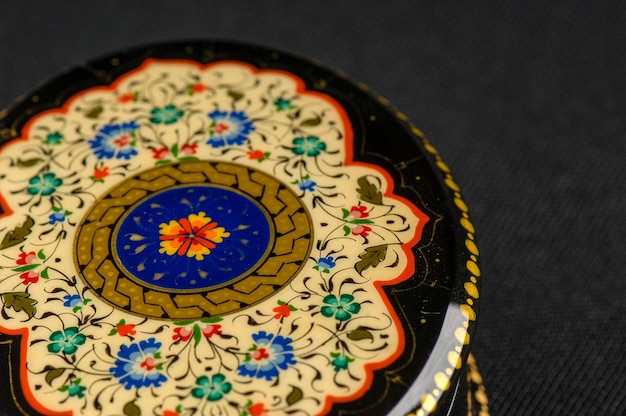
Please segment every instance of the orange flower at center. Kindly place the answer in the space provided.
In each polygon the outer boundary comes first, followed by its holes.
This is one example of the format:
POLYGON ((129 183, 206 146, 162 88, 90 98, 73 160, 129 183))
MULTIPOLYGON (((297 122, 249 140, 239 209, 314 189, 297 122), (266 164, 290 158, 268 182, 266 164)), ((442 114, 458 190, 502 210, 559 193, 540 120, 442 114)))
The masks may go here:
POLYGON ((221 227, 203 212, 196 214, 190 214, 188 217, 177 220, 171 220, 167 223, 160 224, 160 248, 159 252, 163 254, 192 257, 200 261, 216 247, 216 244, 223 242, 224 238, 230 237, 230 233, 226 231, 224 227, 221 227))

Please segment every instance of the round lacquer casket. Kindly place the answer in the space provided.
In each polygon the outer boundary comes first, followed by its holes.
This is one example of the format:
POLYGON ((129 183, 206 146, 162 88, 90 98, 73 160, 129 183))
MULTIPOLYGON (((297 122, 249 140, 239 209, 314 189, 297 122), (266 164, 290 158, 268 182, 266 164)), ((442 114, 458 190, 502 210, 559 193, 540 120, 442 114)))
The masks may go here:
POLYGON ((479 375, 469 353, 476 322, 480 281, 475 231, 458 188, 445 163, 417 128, 382 98, 336 72, 273 50, 219 42, 193 42, 140 48, 98 60, 55 78, 1 113, 0 126, 0 366, 2 415, 158 415, 162 416, 363 415, 486 415, 487 403, 479 375))

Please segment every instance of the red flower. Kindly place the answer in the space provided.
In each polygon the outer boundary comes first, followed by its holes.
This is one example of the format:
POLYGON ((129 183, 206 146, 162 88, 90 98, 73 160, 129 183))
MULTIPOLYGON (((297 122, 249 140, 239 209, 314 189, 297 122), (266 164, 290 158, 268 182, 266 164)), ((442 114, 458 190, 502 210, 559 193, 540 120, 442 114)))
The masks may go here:
POLYGON ((170 410, 165 410, 162 416, 180 416, 180 414, 178 412, 170 410))
POLYGON ((152 149, 153 157, 154 159, 161 160, 165 159, 169 156, 170 152, 170 151, 167 147, 163 147, 159 149, 152 149))
POLYGON ((130 102, 135 100, 135 94, 131 93, 127 93, 122 95, 117 98, 117 101, 121 103, 125 103, 130 102))
POLYGON ((353 206, 350 211, 348 215, 351 219, 356 219, 365 218, 369 216, 369 213, 366 212, 367 207, 362 205, 360 206, 353 206))
POLYGON ((136 334, 135 325, 133 324, 125 324, 116 326, 117 333, 121 336, 134 335, 136 334))
POLYGON ((21 265, 32 264, 37 259, 37 255, 34 251, 30 251, 32 252, 26 253, 22 252, 18 257, 17 261, 16 259, 16 264, 21 265))
POLYGON ((279 319, 287 317, 289 317, 291 310, 290 306, 287 304, 282 304, 272 309, 276 313, 274 316, 275 319, 279 319))
POLYGON ((368 236, 369 231, 371 231, 371 228, 367 226, 359 224, 358 224, 351 229, 351 233, 356 236, 361 235, 359 236, 366 237, 368 236))
POLYGON ((197 83, 192 85, 189 87, 190 92, 197 93, 199 93, 203 91, 207 88, 207 86, 201 83, 197 83))
POLYGON ((196 154, 198 145, 199 144, 195 143, 193 144, 185 144, 181 147, 180 152, 181 155, 185 156, 189 156, 195 154, 196 154))
POLYGON ((247 154, 250 160, 260 160, 265 159, 266 155, 260 150, 256 150, 252 151, 248 151, 247 154))
POLYGON ((211 338, 214 335, 221 335, 222 333, 221 325, 210 324, 205 326, 202 330, 202 332, 207 339, 211 338))
POLYGON ((251 416, 262 416, 268 412, 269 410, 265 408, 264 404, 262 403, 256 403, 248 407, 248 409, 247 409, 251 416))
POLYGON ((106 166, 103 167, 99 169, 97 167, 94 171, 94 176, 93 174, 92 178, 94 181, 103 181, 105 177, 109 176, 109 168, 106 166))
POLYGON ((30 283, 37 283, 39 276, 40 276, 38 272, 30 270, 32 271, 23 272, 20 276, 21 279, 23 279, 23 283, 24 285, 28 285, 30 283))
POLYGON ((191 337, 192 335, 192 331, 187 328, 183 327, 178 327, 174 329, 174 334, 171 338, 175 341, 180 340, 184 342, 184 341, 188 341, 191 337))

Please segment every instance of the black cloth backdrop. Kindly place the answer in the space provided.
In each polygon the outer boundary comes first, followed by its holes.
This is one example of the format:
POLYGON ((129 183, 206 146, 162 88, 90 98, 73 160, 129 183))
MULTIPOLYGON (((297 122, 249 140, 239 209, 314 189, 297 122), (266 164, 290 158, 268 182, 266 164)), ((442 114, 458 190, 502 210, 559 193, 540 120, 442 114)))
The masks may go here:
POLYGON ((470 207, 480 243, 483 275, 482 305, 474 351, 484 377, 493 415, 621 415, 626 409, 626 346, 626 222, 623 215, 626 197, 626 3, 567 1, 440 2, 324 1, 309 2, 253 1, 104 1, 96 2, 19 0, 0 3, 0 109, 54 75, 99 56, 146 43, 187 39, 226 39, 254 43, 312 58, 331 68, 340 69, 386 97, 424 131, 451 168, 470 207))

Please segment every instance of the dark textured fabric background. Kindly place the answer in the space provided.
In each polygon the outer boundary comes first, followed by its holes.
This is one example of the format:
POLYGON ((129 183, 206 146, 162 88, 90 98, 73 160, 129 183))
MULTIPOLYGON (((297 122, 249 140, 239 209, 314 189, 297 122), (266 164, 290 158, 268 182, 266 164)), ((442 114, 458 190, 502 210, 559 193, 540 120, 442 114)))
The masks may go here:
POLYGON ((230 39, 256 43, 315 59, 329 67, 340 69, 387 97, 425 132, 452 169, 468 203, 478 232, 483 270, 482 306, 474 351, 484 376, 493 415, 623 415, 626 411, 626 319, 626 219, 626 3, 558 1, 544 2, 463 2, 319 1, 315 2, 201 1, 3 1, 0 5, 0 108, 43 81, 82 62, 119 50, 149 42, 196 38, 230 39))

